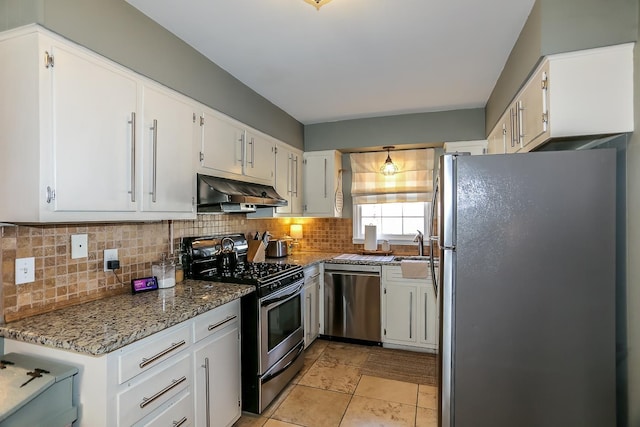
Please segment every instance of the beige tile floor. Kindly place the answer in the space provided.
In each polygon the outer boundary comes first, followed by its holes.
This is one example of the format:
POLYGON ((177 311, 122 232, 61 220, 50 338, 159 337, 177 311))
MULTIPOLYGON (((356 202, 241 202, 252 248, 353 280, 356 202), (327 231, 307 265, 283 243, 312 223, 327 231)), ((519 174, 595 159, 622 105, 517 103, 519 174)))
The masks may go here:
POLYGON ((399 426, 432 427, 437 426, 437 387, 393 380, 359 373, 360 369, 366 361, 370 347, 322 340, 317 340, 306 350, 304 365, 301 371, 266 410, 260 416, 246 413, 234 425, 238 427, 256 426, 273 427, 301 426, 312 427, 399 426))

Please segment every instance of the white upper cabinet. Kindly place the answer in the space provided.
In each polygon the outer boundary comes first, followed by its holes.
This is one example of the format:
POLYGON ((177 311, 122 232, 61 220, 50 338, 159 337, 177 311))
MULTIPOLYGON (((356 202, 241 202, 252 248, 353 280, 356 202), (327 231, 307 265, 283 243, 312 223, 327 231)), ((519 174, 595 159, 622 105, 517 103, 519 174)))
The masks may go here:
POLYGON ((541 62, 489 135, 490 153, 500 152, 497 141, 500 132, 505 133, 505 152, 526 152, 537 148, 552 138, 568 138, 629 132, 634 131, 633 112, 633 43, 551 55, 541 62))
POLYGON ((144 110, 142 120, 142 154, 143 160, 142 191, 143 211, 180 212, 190 214, 195 211, 195 175, 192 165, 192 151, 194 134, 197 126, 196 121, 195 106, 188 98, 159 86, 147 84, 143 87, 144 110))
POLYGON ((341 199, 340 194, 342 190, 342 177, 341 172, 342 164, 341 153, 334 150, 326 150, 326 151, 304 152, 304 176, 303 180, 304 188, 304 216, 327 217, 341 217, 342 213, 341 199))
MULTIPOLYGON (((50 102, 53 123, 51 140, 53 175, 48 185, 56 191, 52 204, 55 212, 132 212, 136 211, 135 188, 135 120, 138 109, 136 80, 104 62, 55 41, 47 39, 50 49, 45 49, 55 61, 51 68, 41 67, 43 80, 51 82, 51 95, 42 91, 41 104, 50 102)), ((42 143, 49 145, 47 134, 42 134, 42 143)))
POLYGON ((260 134, 256 131, 247 130, 245 134, 245 150, 244 173, 247 176, 262 181, 268 181, 272 186, 274 181, 275 155, 275 142, 270 138, 260 134))
POLYGON ((215 175, 221 172, 237 175, 243 174, 243 156, 245 132, 244 128, 242 124, 211 109, 205 108, 201 114, 200 123, 202 134, 199 142, 200 152, 200 162, 199 166, 200 172, 204 174, 215 175))
MULTIPOLYGON (((164 102, 164 98, 150 95, 149 102, 143 100, 143 85, 148 84, 147 79, 34 25, 0 34, 0 59, 4 65, 0 73, 0 128, 4 131, 0 148, 0 170, 13 179, 5 179, 0 182, 0 191, 4 198, 11 201, 0 206, 0 222, 65 222, 178 219, 196 217, 193 202, 195 180, 192 162, 193 108, 189 108, 189 121, 186 127, 178 123, 179 110, 164 102), (159 129, 180 128, 180 132, 172 134, 170 143, 162 134, 157 141, 160 149, 154 153, 148 151, 145 117, 152 111, 158 114, 159 129), (154 159, 156 168, 155 181, 156 195, 160 203, 153 205, 146 203, 151 178, 147 173, 154 159), (182 137, 189 139, 181 144, 182 137)), ((164 89, 164 97, 171 97, 170 91, 164 89)))
POLYGON ((291 214, 302 215, 302 187, 303 177, 302 169, 303 155, 302 151, 282 143, 276 144, 275 169, 275 188, 277 193, 288 201, 288 205, 283 207, 278 207, 274 210, 279 214, 291 214))
POLYGON ((219 112, 204 106, 200 106, 203 111, 200 116, 201 135, 196 144, 200 151, 199 155, 198 172, 203 174, 254 182, 269 185, 274 185, 275 166, 275 147, 276 143, 274 139, 235 120, 219 112))

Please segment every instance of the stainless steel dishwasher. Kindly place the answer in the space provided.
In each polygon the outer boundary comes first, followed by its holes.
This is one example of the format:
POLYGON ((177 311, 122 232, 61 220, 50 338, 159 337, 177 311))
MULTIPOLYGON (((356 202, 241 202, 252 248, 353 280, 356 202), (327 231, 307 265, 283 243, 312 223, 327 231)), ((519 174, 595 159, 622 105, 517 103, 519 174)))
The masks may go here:
POLYGON ((324 263, 324 319, 325 335, 331 337, 344 338, 381 343, 381 297, 380 266, 373 265, 340 264, 324 263))

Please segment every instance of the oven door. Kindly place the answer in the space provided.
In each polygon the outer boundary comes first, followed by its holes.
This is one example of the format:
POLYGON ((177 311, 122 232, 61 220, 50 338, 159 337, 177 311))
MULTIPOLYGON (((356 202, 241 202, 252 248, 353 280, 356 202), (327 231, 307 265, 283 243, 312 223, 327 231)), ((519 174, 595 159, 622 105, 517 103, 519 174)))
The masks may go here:
POLYGON ((302 306, 304 281, 301 280, 285 288, 260 299, 260 375, 264 373, 299 344, 303 339, 303 319, 302 306))

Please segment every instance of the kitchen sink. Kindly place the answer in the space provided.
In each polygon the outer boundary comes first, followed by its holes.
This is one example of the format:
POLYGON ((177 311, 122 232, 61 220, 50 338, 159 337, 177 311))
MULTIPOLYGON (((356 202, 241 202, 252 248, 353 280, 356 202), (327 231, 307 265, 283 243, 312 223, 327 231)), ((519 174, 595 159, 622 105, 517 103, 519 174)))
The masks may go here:
POLYGON ((427 256, 396 256, 392 259, 395 261, 412 260, 420 260, 429 261, 431 257, 427 256))

